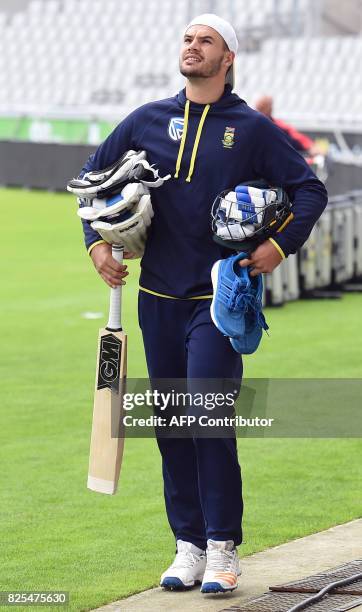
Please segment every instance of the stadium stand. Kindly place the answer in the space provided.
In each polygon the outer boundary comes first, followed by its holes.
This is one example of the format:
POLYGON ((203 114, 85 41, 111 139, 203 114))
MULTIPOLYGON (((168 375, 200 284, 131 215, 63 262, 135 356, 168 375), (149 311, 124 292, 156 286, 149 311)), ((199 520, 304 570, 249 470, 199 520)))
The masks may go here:
POLYGON ((257 93, 268 93, 273 96, 279 115, 295 120, 303 116, 305 120, 316 122, 328 121, 337 123, 350 122, 362 123, 362 74, 360 68, 362 64, 362 37, 349 37, 267 39, 263 44, 259 53, 243 54, 238 58, 238 89, 250 104, 257 93))
POLYGON ((118 121, 133 108, 151 100, 175 94, 185 83, 178 69, 178 54, 183 29, 190 17, 203 12, 213 11, 231 21, 238 33, 240 51, 236 60, 236 90, 251 106, 260 94, 273 96, 277 116, 299 127, 334 135, 335 139, 323 169, 331 196, 328 207, 300 252, 290 257, 265 281, 265 303, 276 306, 299 298, 328 297, 343 290, 348 282, 351 290, 360 290, 362 277, 362 191, 361 187, 362 83, 362 0, 344 0, 343 6, 335 0, 178 0, 2 0, 0 14, 0 184, 64 190, 65 183, 118 121))
POLYGON ((360 33, 362 28, 362 0, 343 0, 343 8, 338 0, 325 0, 323 8, 322 19, 322 33, 326 35, 347 34, 347 35, 360 33))
MULTIPOLYGON (((150 100, 173 95, 184 83, 178 69, 178 55, 181 33, 191 14, 211 9, 233 22, 239 34, 241 50, 236 61, 236 90, 250 105, 260 93, 273 95, 278 116, 304 126, 328 123, 362 127, 362 36, 357 16, 362 0, 346 0, 341 29, 345 36, 311 36, 311 21, 315 30, 316 20, 311 19, 310 11, 320 3, 309 0, 206 0, 173 3, 169 0, 3 0, 0 12, 0 117, 104 118, 109 117, 120 118, 133 108, 150 100), (353 33, 352 21, 360 34, 353 33)), ((330 31, 335 20, 336 2, 325 0, 319 13, 320 31, 330 31)), ((34 132, 46 139, 46 127, 34 132)))
POLYGON ((301 298, 307 299, 322 298, 336 298, 341 297, 343 291, 362 291, 362 190, 348 192, 343 195, 330 198, 328 207, 321 216, 307 241, 296 255, 289 256, 272 274, 265 277, 265 304, 279 306, 285 302, 301 298))

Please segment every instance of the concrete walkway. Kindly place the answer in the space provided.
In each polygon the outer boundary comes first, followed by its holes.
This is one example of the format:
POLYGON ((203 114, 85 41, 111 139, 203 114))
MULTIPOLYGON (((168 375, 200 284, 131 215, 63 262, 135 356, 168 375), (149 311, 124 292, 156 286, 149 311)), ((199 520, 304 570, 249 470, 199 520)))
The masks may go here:
POLYGON ((202 595, 198 588, 184 592, 169 592, 159 588, 152 589, 100 608, 97 612, 217 612, 268 591, 269 586, 280 584, 336 567, 341 564, 362 558, 362 518, 349 523, 331 528, 325 531, 290 542, 241 559, 242 575, 239 580, 239 588, 231 594, 202 595))

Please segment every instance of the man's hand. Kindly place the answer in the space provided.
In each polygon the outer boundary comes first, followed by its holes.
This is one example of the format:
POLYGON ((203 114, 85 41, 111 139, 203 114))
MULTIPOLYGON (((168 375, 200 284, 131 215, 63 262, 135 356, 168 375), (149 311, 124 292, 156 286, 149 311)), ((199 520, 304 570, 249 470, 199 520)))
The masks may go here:
POLYGON ((281 262, 283 258, 282 257, 275 246, 268 240, 267 240, 256 248, 255 252, 252 252, 249 259, 243 259, 238 263, 242 267, 251 266, 250 276, 255 276, 261 273, 271 273, 281 262))
MULTIPOLYGON (((125 284, 124 278, 129 274, 127 271, 127 266, 119 264, 112 256, 112 248, 110 244, 106 243, 102 243, 95 246, 92 250, 90 255, 96 269, 105 282, 112 288, 125 284)), ((127 253, 128 256, 133 254, 127 253)))

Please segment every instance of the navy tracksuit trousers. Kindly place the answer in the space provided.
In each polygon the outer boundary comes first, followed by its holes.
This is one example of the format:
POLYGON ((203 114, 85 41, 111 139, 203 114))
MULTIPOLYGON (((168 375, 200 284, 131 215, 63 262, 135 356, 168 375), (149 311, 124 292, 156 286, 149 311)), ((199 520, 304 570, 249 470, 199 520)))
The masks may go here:
MULTIPOLYGON (((205 550, 207 539, 222 540, 233 540, 237 546, 242 542, 241 524, 243 508, 241 475, 237 455, 236 438, 159 438, 157 440, 162 457, 165 502, 168 519, 175 537, 192 543, 205 550)), ((233 350, 229 341, 217 329, 211 320, 209 299, 181 300, 158 297, 140 290, 139 299, 139 321, 143 336, 147 363, 150 379, 187 379, 188 390, 192 389, 192 379, 233 379, 241 381, 242 373, 242 362, 240 356, 233 350)))

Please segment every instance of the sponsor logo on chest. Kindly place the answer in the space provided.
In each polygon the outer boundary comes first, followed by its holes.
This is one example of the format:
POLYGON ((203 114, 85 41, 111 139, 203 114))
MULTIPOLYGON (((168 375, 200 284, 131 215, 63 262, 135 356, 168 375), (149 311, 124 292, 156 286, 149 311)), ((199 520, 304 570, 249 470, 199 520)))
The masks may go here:
MULTIPOLYGON (((171 139, 176 142, 181 140, 183 132, 184 126, 184 117, 174 117, 170 119, 168 126, 168 134, 171 139)), ((234 146, 235 142, 235 127, 226 126, 223 138, 221 141, 224 148, 230 149, 234 146)))
POLYGON ((184 118, 182 117, 175 117, 170 119, 168 127, 168 134, 170 138, 174 141, 178 141, 181 140, 184 126, 184 118))

